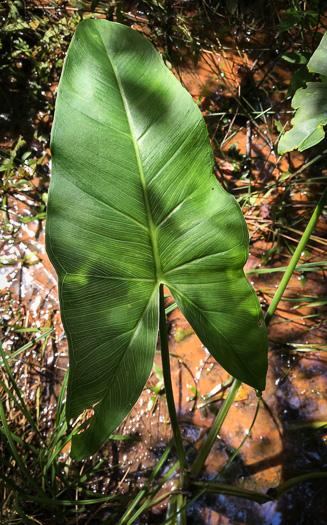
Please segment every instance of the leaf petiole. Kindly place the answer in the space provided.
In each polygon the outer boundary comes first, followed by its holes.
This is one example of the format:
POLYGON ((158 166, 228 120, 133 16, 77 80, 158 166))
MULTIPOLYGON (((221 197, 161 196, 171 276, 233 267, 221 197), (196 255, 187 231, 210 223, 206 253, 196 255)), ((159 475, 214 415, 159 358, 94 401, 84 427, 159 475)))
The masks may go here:
POLYGON ((173 394, 170 369, 169 352, 166 324, 166 320, 164 300, 163 284, 160 284, 160 293, 159 328, 163 373, 168 409, 177 452, 180 465, 180 470, 181 488, 184 488, 185 478, 185 471, 187 467, 187 463, 179 427, 177 417, 173 394))

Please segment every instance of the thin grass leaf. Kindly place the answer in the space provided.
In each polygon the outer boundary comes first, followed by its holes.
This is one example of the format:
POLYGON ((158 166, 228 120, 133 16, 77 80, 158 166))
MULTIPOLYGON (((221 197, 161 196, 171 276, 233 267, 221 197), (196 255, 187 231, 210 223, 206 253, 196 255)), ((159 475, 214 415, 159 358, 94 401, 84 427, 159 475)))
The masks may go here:
MULTIPOLYGON (((14 359, 20 354, 33 346, 39 341, 51 334, 54 330, 54 328, 52 328, 47 330, 44 334, 42 334, 36 338, 32 341, 24 345, 19 349, 8 355, 8 352, 5 352, 5 354, 6 360, 10 359, 14 359)), ((4 366, 4 360, 0 360, 0 366, 4 366)))
MULTIPOLYGON (((44 439, 36 425, 34 420, 32 417, 24 400, 13 376, 4 352, 0 341, 0 354, 11 385, 14 389, 17 395, 17 398, 11 394, 9 394, 14 401, 18 408, 23 414, 31 426, 33 430, 37 435, 42 442, 44 442, 44 439)), ((4 383, 0 380, 0 384, 4 387, 8 394, 9 390, 5 387, 4 383)))
POLYGON ((28 470, 25 466, 20 454, 16 448, 14 439, 11 431, 10 430, 6 420, 6 416, 5 411, 1 399, 0 400, 0 416, 2 423, 4 432, 8 441, 10 448, 12 454, 19 467, 22 474, 29 483, 32 488, 40 495, 44 498, 44 503, 51 501, 45 494, 34 479, 28 470))
POLYGON ((133 515, 127 523, 127 525, 132 525, 135 521, 145 510, 151 506, 151 503, 154 498, 162 487, 170 478, 175 471, 179 466, 179 462, 176 462, 169 470, 162 480, 161 481, 157 488, 151 492, 148 496, 146 500, 141 506, 133 515))
MULTIPOLYGON (((327 266, 327 261, 317 261, 319 262, 306 263, 298 264, 295 269, 295 272, 318 271, 324 270, 327 266)), ((251 270, 246 270, 245 273, 247 275, 258 275, 262 274, 280 272, 284 272, 287 270, 287 266, 283 267, 269 268, 255 268, 251 270)))
POLYGON ((118 524, 124 524, 137 504, 145 497, 148 490, 148 488, 164 464, 171 450, 174 442, 170 442, 167 447, 165 451, 159 460, 143 487, 139 492, 130 505, 120 520, 118 524))

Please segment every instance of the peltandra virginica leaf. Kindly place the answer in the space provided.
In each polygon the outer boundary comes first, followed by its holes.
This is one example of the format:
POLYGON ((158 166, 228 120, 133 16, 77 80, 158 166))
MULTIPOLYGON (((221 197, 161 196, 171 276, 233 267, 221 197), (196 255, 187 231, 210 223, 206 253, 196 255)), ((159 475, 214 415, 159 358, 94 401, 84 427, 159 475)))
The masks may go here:
POLYGON ((158 333, 158 294, 160 282, 168 287, 179 307, 205 346, 230 374, 260 390, 264 390, 267 365, 267 336, 259 303, 242 270, 248 255, 248 232, 240 209, 235 199, 221 188, 213 173, 213 155, 202 115, 190 96, 167 68, 149 41, 130 28, 103 20, 86 20, 78 25, 67 55, 60 84, 51 141, 53 167, 49 198, 46 238, 48 253, 58 275, 62 318, 69 345, 70 367, 66 416, 73 419, 95 404, 94 413, 86 430, 73 438, 72 457, 80 459, 95 453, 135 404, 151 372, 158 333))
POLYGON ((278 147, 278 153, 281 154, 296 149, 302 151, 319 143, 325 136, 325 132, 323 128, 327 123, 327 63, 326 59, 327 47, 327 34, 325 34, 316 50, 309 61, 307 66, 310 72, 319 74, 321 78, 321 82, 308 82, 305 89, 302 88, 297 90, 292 100, 292 107, 297 110, 295 116, 291 122, 293 128, 281 137, 278 147))

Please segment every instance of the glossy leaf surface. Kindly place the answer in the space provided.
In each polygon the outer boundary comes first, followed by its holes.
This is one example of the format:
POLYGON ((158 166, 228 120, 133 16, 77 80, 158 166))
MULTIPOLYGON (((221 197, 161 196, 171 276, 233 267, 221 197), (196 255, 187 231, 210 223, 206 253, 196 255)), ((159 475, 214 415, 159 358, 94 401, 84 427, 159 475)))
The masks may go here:
POLYGON ((309 61, 307 66, 310 73, 315 73, 319 74, 321 78, 321 82, 308 82, 305 89, 302 88, 297 90, 292 100, 292 107, 297 110, 295 116, 291 122, 293 128, 281 137, 278 147, 279 155, 297 148, 300 152, 317 144, 324 139, 325 135, 324 127, 327 123, 327 64, 326 60, 327 46, 327 34, 325 34, 316 50, 309 61))
POLYGON ((58 275, 62 317, 69 344, 70 364, 67 410, 68 418, 77 417, 86 409, 96 405, 88 428, 73 440, 72 455, 79 460, 95 452, 126 416, 138 398, 151 371, 158 333, 158 305, 159 283, 165 283, 182 311, 205 346, 230 374, 260 390, 264 390, 267 365, 267 339, 259 302, 242 269, 248 255, 248 232, 240 209, 234 198, 222 190, 213 173, 213 155, 202 115, 190 96, 181 86, 150 43, 136 32, 124 26, 102 20, 87 20, 79 24, 69 49, 60 83, 51 143, 53 172, 49 197, 47 228, 47 251, 58 275))

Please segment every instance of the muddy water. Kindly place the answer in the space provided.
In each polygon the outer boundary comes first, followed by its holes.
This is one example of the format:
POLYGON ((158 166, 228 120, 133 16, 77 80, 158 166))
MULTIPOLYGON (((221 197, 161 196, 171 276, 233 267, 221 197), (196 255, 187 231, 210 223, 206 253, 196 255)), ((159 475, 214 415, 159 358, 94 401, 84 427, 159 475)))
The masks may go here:
MULTIPOLYGON (((326 344, 326 331, 316 320, 303 318, 320 309, 305 307, 294 310, 294 303, 283 302, 270 326, 270 339, 276 343, 271 344, 267 387, 255 426, 237 458, 225 474, 224 480, 252 490, 264 491, 293 476, 320 469, 327 462, 326 447, 327 432, 310 429, 310 424, 319 421, 327 421, 326 388, 326 358, 323 352, 298 353, 281 343, 326 344)), ((46 372, 42 380, 46 385, 42 398, 46 404, 43 414, 50 428, 55 416, 55 404, 64 370, 67 365, 67 342, 60 322, 55 274, 44 251, 44 223, 40 226, 37 221, 21 226, 15 248, 6 248, 5 253, 17 262, 2 269, 2 291, 10 289, 11 297, 24 320, 24 326, 37 327, 55 326, 55 338, 49 341, 41 372, 46 372), (23 262, 30 255, 29 264, 23 262)), ((226 387, 217 388, 228 380, 228 375, 214 360, 203 346, 177 308, 168 315, 168 324, 174 394, 184 441, 193 456, 202 443, 227 392, 226 387)), ((163 392, 156 397, 151 390, 160 379, 153 372, 144 393, 118 432, 134 436, 139 440, 131 444, 112 444, 110 465, 116 465, 112 476, 116 476, 119 491, 128 492, 132 486, 143 486, 149 471, 155 465, 171 436, 168 413, 163 392)), ((308 516, 321 515, 322 500, 319 495, 322 485, 319 481, 304 485, 275 503, 268 503, 261 507, 257 504, 225 496, 205 497, 189 508, 190 523, 250 523, 259 524, 308 523, 308 516)), ((240 443, 250 427, 258 398, 252 388, 242 385, 207 461, 205 480, 214 477, 240 443)), ((304 294, 322 296, 326 295, 326 282, 322 274, 311 272, 303 288, 296 275, 292 279, 287 294, 294 296, 304 294)), ((267 307, 279 281, 281 273, 248 276, 258 292, 263 308, 267 307)), ((263 242, 254 240, 251 246, 251 254, 245 269, 250 270, 260 265, 263 242)), ((157 522, 165 507, 165 501, 151 512, 153 523, 157 522)), ((37 380, 35 374, 29 376, 29 386, 32 392, 37 380)), ((104 493, 112 484, 112 477, 103 483, 104 493)), ((60 458, 66 460, 68 449, 60 458)), ((160 354, 155 361, 160 367, 160 354)), ((171 481, 163 489, 170 490, 171 481)), ((150 523, 148 516, 142 523, 150 523)))
MULTIPOLYGON (((305 295, 327 296, 326 278, 323 272, 310 272, 303 287, 299 274, 293 276, 286 294, 290 300, 281 303, 269 329, 271 343, 267 386, 255 426, 237 458, 226 472, 223 480, 250 489, 263 492, 294 476, 321 469, 327 462, 326 443, 327 431, 312 428, 314 423, 327 420, 326 389, 326 355, 323 351, 297 352, 298 344, 327 345, 322 306, 295 303, 290 299, 305 295)), ((42 415, 51 429, 55 415, 55 406, 62 378, 67 365, 67 342, 60 320, 55 274, 44 251, 44 222, 35 221, 22 225, 13 214, 28 215, 29 208, 10 197, 11 220, 17 231, 13 236, 16 241, 3 243, 3 254, 13 262, 0 269, 3 308, 9 308, 4 320, 12 323, 12 317, 21 318, 23 326, 38 328, 51 326, 55 328, 54 337, 48 340, 43 361, 39 361, 40 376, 33 372, 24 374, 25 388, 33 396, 41 376, 43 411, 42 415)), ((168 315, 171 366, 175 399, 184 442, 192 457, 200 447, 227 393, 224 385, 229 376, 211 357, 177 308, 168 315)), ((166 447, 171 435, 168 413, 163 390, 155 397, 152 390, 161 378, 153 372, 139 401, 120 428, 119 433, 137 437, 135 443, 109 444, 109 460, 110 478, 101 481, 103 493, 114 487, 119 492, 128 492, 135 487, 141 487, 166 447)), ((188 508, 189 523, 197 524, 255 524, 270 525, 324 523, 325 513, 322 482, 316 481, 298 487, 279 501, 262 505, 226 496, 205 496, 188 508)), ((213 72, 237 90, 244 80, 244 72, 254 64, 248 55, 237 61, 234 54, 226 51, 222 57, 208 53, 195 70, 190 64, 178 73, 196 100, 201 99, 201 105, 209 125, 211 117, 208 108, 218 109, 223 96, 220 80, 214 77, 213 72)), ((208 459, 203 479, 212 479, 223 466, 248 432, 254 415, 257 399, 254 390, 243 385, 226 419, 208 459)), ((270 144, 277 136, 264 137, 260 127, 249 130, 242 124, 233 139, 240 155, 250 152, 252 159, 252 185, 259 187, 263 178, 277 179, 281 172, 301 165, 304 157, 293 155, 278 165, 270 144)), ((265 233, 274 226, 271 210, 273 198, 251 200, 244 209, 251 236, 250 255, 246 270, 264 266, 263 258, 274 242, 265 233)), ((249 276, 265 311, 282 276, 282 273, 249 276)), ((233 187, 237 198, 248 181, 235 179, 234 166, 227 154, 231 142, 228 138, 221 150, 227 156, 218 160, 225 183, 233 187)), ((162 502, 146 516, 140 518, 140 523, 162 523, 166 502, 162 502)), ((323 259, 325 247, 312 241, 311 260, 323 259)), ((16 348, 23 336, 15 332, 6 341, 5 348, 16 348)), ((292 197, 294 203, 307 203, 306 197, 299 188, 292 197)), ((278 255, 273 265, 286 265, 290 257, 278 255)), ((316 231, 317 236, 326 233, 326 225, 322 220, 316 231)), ((67 448, 59 460, 64 461, 68 454, 67 448)), ((283 194, 283 188, 278 187, 274 195, 283 194)), ((160 355, 156 354, 156 363, 160 368, 160 355)), ((290 239, 294 238, 294 232, 286 232, 290 239)), ((173 479, 163 489, 170 490, 173 479)), ((30 354, 30 363, 38 358, 30 354)))

